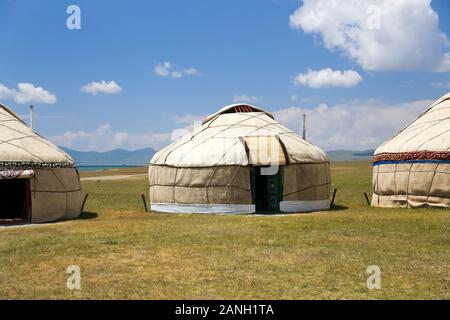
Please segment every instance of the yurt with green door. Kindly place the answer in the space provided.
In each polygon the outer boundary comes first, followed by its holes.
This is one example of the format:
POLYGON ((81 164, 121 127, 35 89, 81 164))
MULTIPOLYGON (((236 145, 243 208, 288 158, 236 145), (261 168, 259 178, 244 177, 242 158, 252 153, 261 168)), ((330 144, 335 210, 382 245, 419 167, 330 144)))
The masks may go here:
POLYGON ((72 158, 54 145, 30 129, 20 118, 4 105, 0 104, 0 225, 21 223, 53 221, 59 219, 76 218, 81 212, 82 198, 79 176, 72 158))
POLYGON ((200 126, 165 148, 156 153, 150 161, 149 174, 151 211, 182 213, 242 214, 259 213, 302 212, 328 209, 330 205, 330 174, 329 161, 325 153, 276 121, 272 114, 260 108, 246 104, 236 104, 223 107, 217 112, 205 118, 200 126))
POLYGON ((373 159, 373 190, 372 205, 378 207, 450 207, 450 92, 436 101, 414 121, 376 149, 373 159))

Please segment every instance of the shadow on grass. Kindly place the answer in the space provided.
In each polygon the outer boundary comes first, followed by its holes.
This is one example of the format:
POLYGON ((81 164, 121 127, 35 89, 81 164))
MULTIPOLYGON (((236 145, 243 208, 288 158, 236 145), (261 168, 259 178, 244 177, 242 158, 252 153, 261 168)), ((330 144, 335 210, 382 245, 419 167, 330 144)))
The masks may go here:
POLYGON ((98 214, 93 212, 82 212, 79 216, 74 218, 70 218, 58 219, 54 221, 48 221, 40 223, 38 224, 52 224, 60 222, 64 222, 80 220, 94 219, 98 217, 98 214))
POLYGON ((335 204, 333 204, 330 208, 331 211, 340 211, 349 209, 349 207, 335 204))
POLYGON ((73 218, 61 219, 54 221, 48 222, 44 222, 46 223, 63 222, 68 221, 85 220, 94 219, 98 217, 98 214, 94 212, 87 211, 83 211, 78 217, 73 218))
POLYGON ((83 212, 76 218, 73 220, 81 220, 94 219, 98 217, 98 214, 94 212, 92 212, 86 211, 88 212, 83 212))

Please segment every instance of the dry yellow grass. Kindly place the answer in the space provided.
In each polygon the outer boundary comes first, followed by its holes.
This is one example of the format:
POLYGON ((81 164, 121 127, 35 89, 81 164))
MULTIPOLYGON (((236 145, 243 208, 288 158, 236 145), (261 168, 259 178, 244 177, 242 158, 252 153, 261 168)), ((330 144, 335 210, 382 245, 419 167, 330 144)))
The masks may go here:
POLYGON ((334 185, 339 188, 334 211, 280 216, 216 216, 159 214, 143 212, 139 193, 147 190, 146 178, 120 181, 83 181, 83 187, 89 194, 86 211, 81 219, 28 227, 0 229, 0 298, 8 298, 157 299, 193 298, 198 299, 242 298, 257 299, 363 299, 450 298, 450 211, 424 209, 416 210, 380 209, 367 207, 362 192, 370 192, 370 164, 364 162, 334 163, 332 169, 334 185), (382 268, 382 290, 367 290, 366 285, 366 267, 375 264, 382 268), (73 264, 81 266, 82 289, 71 291, 66 288, 66 268, 73 264))

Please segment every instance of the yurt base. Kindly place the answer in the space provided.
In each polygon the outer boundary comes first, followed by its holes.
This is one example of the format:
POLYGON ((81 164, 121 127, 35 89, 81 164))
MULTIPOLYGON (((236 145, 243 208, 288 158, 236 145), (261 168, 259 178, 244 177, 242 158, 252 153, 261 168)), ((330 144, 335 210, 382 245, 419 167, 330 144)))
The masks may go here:
POLYGON ((228 204, 213 204, 209 205, 201 204, 189 204, 167 203, 153 203, 151 206, 151 212, 195 214, 240 215, 253 215, 251 214, 264 215, 289 214, 296 213, 304 213, 316 211, 329 210, 330 206, 330 200, 318 200, 316 201, 282 201, 277 204, 273 204, 272 208, 263 207, 263 208, 253 204, 240 205, 228 204))
POLYGON ((372 206, 376 207, 393 208, 441 208, 450 209, 450 198, 436 197, 429 196, 411 195, 381 195, 374 194, 372 198, 372 206))

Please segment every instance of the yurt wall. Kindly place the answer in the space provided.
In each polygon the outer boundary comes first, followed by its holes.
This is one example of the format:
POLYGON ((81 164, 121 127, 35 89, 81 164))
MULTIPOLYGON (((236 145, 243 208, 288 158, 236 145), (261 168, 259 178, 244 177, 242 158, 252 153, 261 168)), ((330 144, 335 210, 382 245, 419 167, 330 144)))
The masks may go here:
POLYGON ((393 137, 381 145, 375 152, 373 159, 373 190, 372 205, 380 207, 421 207, 425 206, 450 208, 450 93, 439 99, 413 122, 403 129, 393 137))

